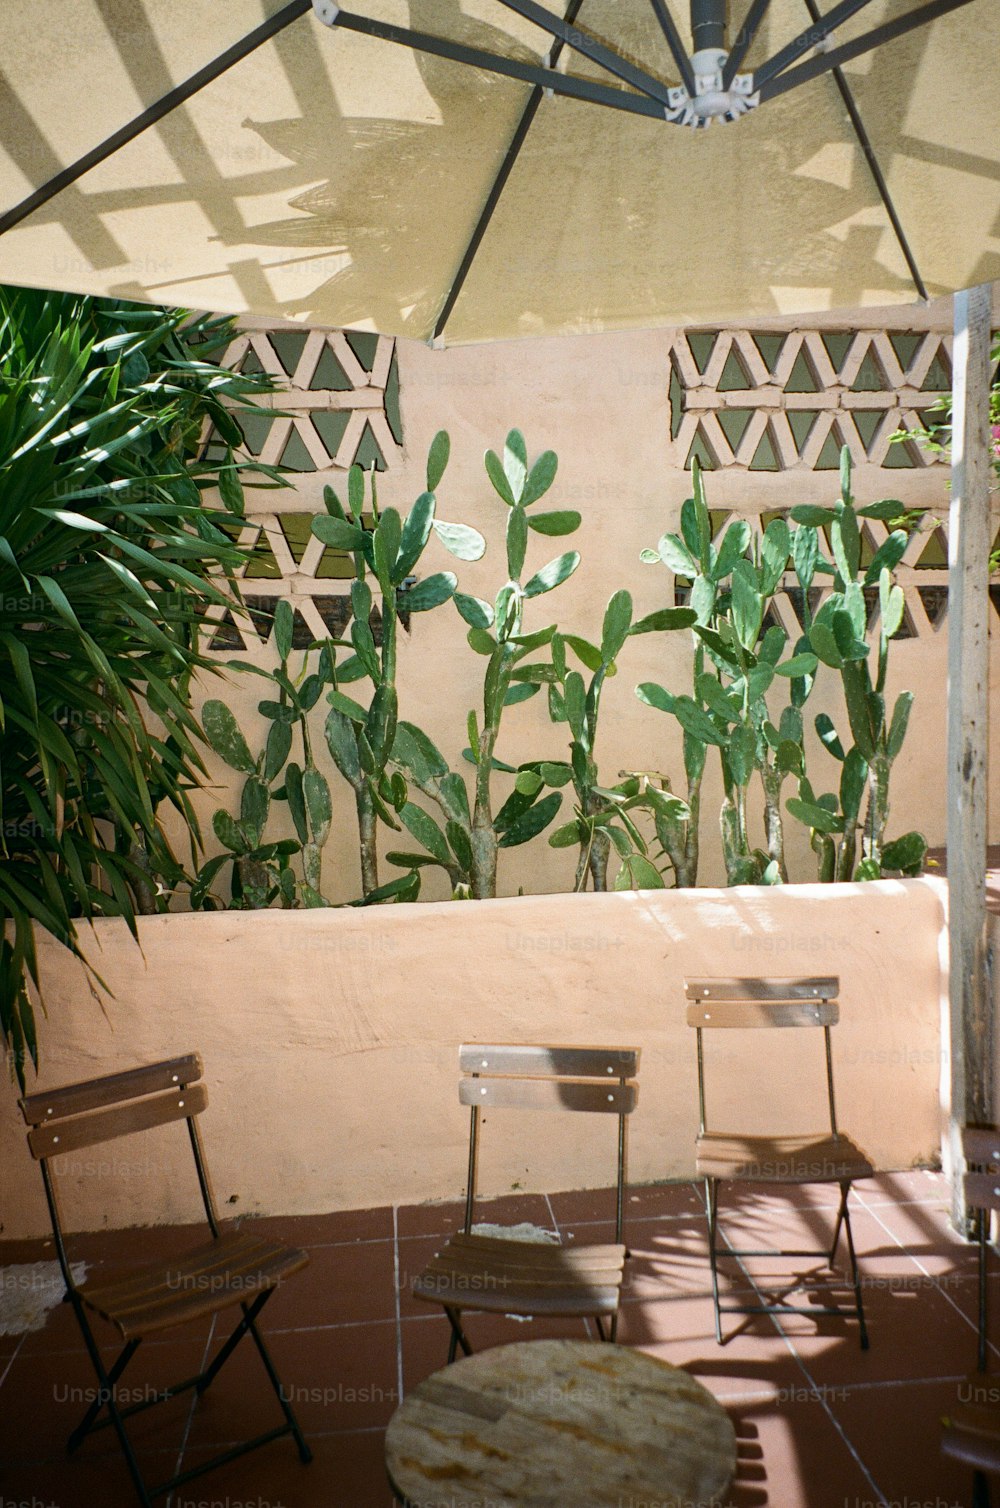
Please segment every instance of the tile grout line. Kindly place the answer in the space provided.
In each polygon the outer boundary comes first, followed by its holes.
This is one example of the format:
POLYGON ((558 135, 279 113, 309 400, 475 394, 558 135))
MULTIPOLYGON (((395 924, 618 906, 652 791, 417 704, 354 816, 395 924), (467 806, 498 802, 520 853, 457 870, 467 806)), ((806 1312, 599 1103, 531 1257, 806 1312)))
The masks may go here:
MULTIPOLYGON (((856 1463, 875 1494, 877 1504, 888 1502, 887 1496, 881 1490, 852 1441, 830 1407, 827 1401, 823 1385, 818 1384, 781 1322, 781 1316, 773 1315, 768 1317, 792 1358, 806 1379, 820 1406, 856 1463)), ((766 1302, 766 1296, 760 1289, 741 1258, 736 1256, 735 1261, 761 1302, 766 1302)), ((728 1246, 732 1246, 720 1225, 719 1233, 728 1246)))
POLYGON ((393 1258, 396 1343, 397 1387, 397 1409, 402 1402, 404 1395, 402 1341, 402 1326, 400 1276, 401 1278, 398 1226, 398 1207, 394 1204, 392 1208, 393 1220, 393 1258))
MULTIPOLYGON (((928 1279, 941 1296, 956 1312, 967 1326, 975 1332, 978 1328, 971 1318, 955 1302, 939 1281, 937 1277, 926 1268, 919 1258, 881 1219, 874 1210, 870 1208, 869 1212, 873 1215, 876 1221, 897 1245, 914 1263, 923 1276, 928 1279)), ((989 1341, 989 1349, 995 1352, 998 1348, 989 1341)))
MULTIPOLYGON (((181 1441, 178 1449, 174 1471, 175 1476, 181 1472, 194 1419, 194 1412, 200 1396, 196 1389, 189 1405, 181 1441)), ((217 1323, 217 1315, 213 1313, 211 1320, 202 1355, 201 1369, 203 1372, 208 1362, 209 1354, 217 1323)), ((170 1508, 176 1501, 176 1488, 167 1495, 165 1508, 170 1508)))
POLYGON ((19 1355, 24 1344, 24 1334, 22 1334, 19 1339, 5 1366, 0 1374, 0 1386, 2 1386, 15 1360, 19 1355))

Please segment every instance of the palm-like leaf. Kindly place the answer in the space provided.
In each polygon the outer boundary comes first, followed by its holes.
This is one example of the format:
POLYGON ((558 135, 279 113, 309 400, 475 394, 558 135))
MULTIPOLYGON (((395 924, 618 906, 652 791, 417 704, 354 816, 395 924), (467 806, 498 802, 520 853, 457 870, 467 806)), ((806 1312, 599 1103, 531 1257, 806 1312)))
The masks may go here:
POLYGON ((240 501, 237 473, 258 463, 204 455, 203 436, 210 421, 229 444, 239 443, 238 411, 271 385, 267 378, 224 371, 211 359, 232 336, 232 322, 103 300, 17 289, 0 289, 0 941, 0 1025, 22 1082, 26 1058, 38 1061, 28 981, 40 988, 32 927, 37 923, 77 952, 75 921, 92 915, 122 915, 132 928, 155 882, 175 883, 184 875, 156 818, 162 800, 177 806, 198 837, 188 795, 200 771, 199 729, 190 708, 190 674, 201 662, 197 624, 210 603, 230 600, 233 569, 243 557, 231 537, 240 520, 224 509, 203 507, 202 492, 224 478, 231 505, 240 501))

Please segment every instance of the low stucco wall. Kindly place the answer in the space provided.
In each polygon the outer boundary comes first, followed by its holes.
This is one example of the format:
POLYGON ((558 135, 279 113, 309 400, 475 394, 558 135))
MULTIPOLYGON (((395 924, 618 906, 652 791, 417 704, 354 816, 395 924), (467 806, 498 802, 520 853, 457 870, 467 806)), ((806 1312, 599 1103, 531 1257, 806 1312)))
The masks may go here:
MULTIPOLYGON (((685 975, 834 974, 841 978, 841 1022, 834 1034, 840 1119, 884 1169, 935 1156, 940 1142, 941 1012, 944 975, 945 886, 938 880, 853 885, 626 893, 354 909, 161 916, 141 922, 141 952, 117 921, 100 921, 88 939, 88 954, 113 993, 93 993, 80 966, 47 938, 39 938, 48 1015, 39 1017, 43 1088, 195 1049, 203 1054, 211 1103, 201 1122, 217 1197, 225 1212, 297 1213, 458 1196, 464 1180, 467 1113, 457 1103, 457 1046, 463 1039, 635 1045, 642 1049, 639 1106, 631 1126, 630 1175, 637 1182, 691 1174, 697 1109, 694 1039, 685 1022, 685 975)), ((198 1205, 185 1137, 177 1125, 68 1158, 63 1183, 68 1224, 82 1229, 194 1218, 198 1205)), ((821 1038, 804 1031, 781 1037, 725 1032, 706 1044, 717 1070, 709 1117, 753 1125, 751 1094, 763 1090, 764 1127, 805 1130, 794 1097, 807 1091, 819 1129, 825 1102, 821 1038)), ((500 1115, 484 1136, 481 1181, 483 1191, 601 1186, 613 1178, 613 1124, 594 1117, 500 1115)), ((14 1092, 9 1087, 0 1112, 3 1235, 28 1236, 48 1230, 40 1179, 27 1151, 14 1092)))

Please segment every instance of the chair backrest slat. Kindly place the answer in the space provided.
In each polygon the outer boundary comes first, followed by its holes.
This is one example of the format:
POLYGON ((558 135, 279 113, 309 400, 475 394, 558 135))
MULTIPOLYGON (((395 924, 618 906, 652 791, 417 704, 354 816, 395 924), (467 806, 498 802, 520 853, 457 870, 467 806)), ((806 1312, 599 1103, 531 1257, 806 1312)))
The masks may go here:
POLYGON ((993 1127, 966 1126, 962 1131, 962 1143, 966 1162, 970 1165, 983 1165, 1000 1164, 1000 1129, 993 1127))
POLYGON ((971 1210, 1000 1210, 1000 1174, 985 1172, 969 1172, 964 1175, 963 1184, 966 1207, 971 1210))
POLYGON ((83 1114, 47 1121, 28 1133, 29 1148, 36 1159, 51 1157, 200 1114, 208 1104, 207 1090, 204 1084, 196 1083, 184 1088, 173 1087, 159 1094, 83 1114))
POLYGON ((461 1104, 488 1109, 517 1109, 573 1111, 627 1115, 636 1107, 639 1087, 633 1083, 621 1085, 618 1081, 599 1084, 569 1080, 551 1080, 535 1078, 497 1078, 467 1077, 460 1080, 459 1095, 461 1104))
POLYGON ((768 977, 746 976, 729 978, 696 978, 685 980, 688 1001, 718 1002, 733 1001, 787 1002, 808 1001, 827 1001, 835 999, 839 993, 839 981, 837 977, 824 976, 768 977))
POLYGON ((839 1008, 836 1002, 821 999, 813 1003, 757 1000, 725 1000, 690 1004, 687 1009, 687 1025, 699 1028, 732 1028, 739 1029, 831 1026, 839 1021, 839 1008))
POLYGON ((49 1092, 37 1092, 20 1100, 19 1104, 26 1123, 35 1126, 93 1110, 115 1105, 160 1091, 194 1083, 202 1078, 203 1068, 200 1054, 192 1053, 123 1072, 67 1085, 49 1092))
POLYGON ((463 1044, 460 1049, 459 1062, 461 1072, 485 1076, 504 1075, 544 1078, 555 1077, 609 1079, 628 1079, 634 1077, 638 1069, 640 1050, 601 1047, 506 1044, 463 1044))

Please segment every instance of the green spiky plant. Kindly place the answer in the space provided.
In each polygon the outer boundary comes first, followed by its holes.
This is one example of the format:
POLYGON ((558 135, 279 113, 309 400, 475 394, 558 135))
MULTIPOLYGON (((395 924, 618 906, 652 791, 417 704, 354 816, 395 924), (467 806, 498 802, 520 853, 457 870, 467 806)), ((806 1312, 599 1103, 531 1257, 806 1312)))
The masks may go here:
POLYGON ((397 739, 399 701, 396 681, 399 616, 431 610, 454 598, 458 582, 453 572, 436 572, 413 584, 409 583, 431 538, 436 537, 454 557, 468 562, 480 559, 486 548, 481 534, 466 525, 446 523, 436 517, 436 493, 448 463, 451 441, 443 430, 433 440, 427 460, 426 487, 403 520, 394 508, 379 510, 373 473, 371 479, 371 528, 364 527, 364 474, 355 466, 349 474, 347 507, 329 487, 324 492, 328 513, 314 518, 311 531, 327 544, 353 551, 356 573, 352 586, 351 656, 339 664, 332 659, 332 683, 325 732, 332 759, 354 792, 357 811, 363 896, 412 898, 419 887, 417 869, 380 886, 376 837, 379 819, 396 832, 401 828, 397 815, 410 827, 415 819, 402 773, 388 769, 397 739), (339 688, 366 676, 374 686, 369 706, 364 708, 339 688), (376 645, 370 622, 373 603, 370 576, 381 593, 382 646, 376 645))
POLYGON ((255 671, 271 681, 271 695, 258 702, 258 710, 270 723, 264 748, 255 758, 230 708, 219 699, 210 699, 202 707, 202 724, 208 743, 229 768, 244 776, 238 819, 222 808, 213 814, 213 831, 225 850, 203 864, 191 893, 193 909, 211 908, 210 886, 228 863, 231 867, 230 883, 231 905, 239 910, 267 907, 277 900, 287 909, 300 902, 312 907, 324 905, 321 873, 322 851, 331 831, 332 801, 328 782, 315 763, 308 717, 331 678, 329 648, 320 651, 318 670, 308 673, 308 654, 298 677, 292 677, 290 663, 294 622, 292 606, 284 599, 275 607, 274 634, 280 665, 272 671, 255 671), (263 841, 273 800, 287 802, 297 838, 263 841), (301 742, 301 764, 290 758, 296 732, 301 742), (302 876, 298 881, 291 863, 293 856, 301 856, 302 876))
POLYGON ((810 687, 816 657, 801 642, 790 657, 781 658, 789 640, 779 625, 763 630, 769 602, 782 582, 792 545, 786 521, 775 518, 756 541, 746 520, 732 522, 718 548, 712 543, 710 519, 698 460, 692 466, 692 496, 681 507, 681 534, 665 533, 655 551, 643 551, 643 560, 660 560, 679 577, 690 582, 690 606, 696 617, 694 629, 693 695, 675 695, 656 683, 644 683, 636 689, 641 701, 673 715, 683 730, 689 818, 659 817, 656 831, 680 884, 695 884, 699 846, 698 819, 707 748, 719 749, 724 788, 720 828, 729 883, 776 883, 787 879, 780 795, 783 783, 792 771, 805 771, 800 706, 810 687), (765 809, 765 848, 753 843, 747 826, 748 789, 755 778, 762 784, 765 809), (792 699, 776 726, 771 720, 765 696, 778 677, 790 681, 792 699))
POLYGON ((528 655, 551 642, 555 625, 527 634, 523 623, 525 603, 555 589, 571 576, 580 562, 578 552, 564 552, 522 582, 530 531, 546 537, 569 535, 579 527, 580 515, 576 511, 528 512, 553 485, 558 464, 555 452, 545 451, 529 468, 524 436, 516 429, 508 433, 503 459, 488 450, 484 466, 495 491, 507 509, 506 544, 508 575, 492 603, 457 591, 453 599, 468 628, 469 647, 486 659, 481 716, 474 708, 467 716, 469 746, 464 755, 476 767, 472 800, 463 781, 422 731, 403 721, 397 729, 392 759, 408 782, 437 805, 441 822, 410 800, 400 809, 400 818, 425 851, 388 855, 397 864, 437 864, 447 872, 454 892, 478 899, 496 897, 498 850, 523 844, 543 831, 556 815, 562 799, 558 790, 542 796, 543 781, 516 782, 519 775, 537 775, 537 761, 516 767, 497 759, 496 750, 505 709, 538 693, 539 682, 514 680, 517 667, 528 655), (494 779, 498 771, 515 777, 515 789, 494 812, 494 779))
POLYGON ((21 1082, 27 1058, 37 1064, 37 1041, 28 981, 41 988, 32 927, 39 926, 77 953, 77 921, 99 915, 121 915, 134 932, 136 912, 165 904, 157 892, 176 886, 184 872, 165 836, 156 810, 163 801, 178 808, 196 844, 199 830, 188 795, 203 769, 189 693, 190 673, 204 662, 197 648, 198 622, 210 604, 230 604, 225 577, 244 557, 223 530, 240 522, 243 470, 275 472, 233 457, 242 440, 239 412, 272 385, 268 378, 227 372, 212 360, 232 340, 233 322, 119 302, 19 289, 0 289, 0 714, 3 732, 0 826, 0 1025, 21 1082), (202 436, 210 422, 227 446, 219 460, 202 459, 202 436), (203 508, 202 493, 218 486, 223 510, 203 508))
POLYGON ((644 560, 661 560, 679 577, 690 582, 690 606, 696 612, 693 695, 676 695, 652 682, 636 688, 641 701, 673 715, 683 730, 690 818, 657 820, 657 834, 681 884, 695 883, 701 786, 708 747, 719 749, 725 794, 719 817, 728 883, 778 883, 787 879, 782 797, 785 781, 795 779, 798 789, 783 810, 808 826, 822 880, 872 878, 886 869, 917 873, 925 846, 918 834, 907 834, 882 853, 891 766, 903 742, 912 695, 903 693, 887 726, 883 700, 889 642, 902 624, 903 594, 891 577, 907 543, 907 531, 895 529, 878 549, 866 571, 861 572, 858 517, 895 519, 901 506, 890 500, 855 510, 850 492, 850 456, 845 446, 842 456, 842 498, 834 508, 804 506, 793 509, 794 531, 778 517, 756 539, 746 521, 733 522, 716 550, 697 459, 692 467, 693 495, 681 508, 681 534, 664 534, 656 551, 643 551, 644 560), (820 663, 840 671, 855 747, 845 753, 828 716, 819 714, 815 726, 822 742, 843 764, 838 792, 817 797, 807 776, 802 708, 811 693, 820 663), (803 597, 804 632, 786 658, 787 635, 776 623, 764 630, 769 601, 780 589, 791 562, 803 597), (882 610, 875 676, 869 673, 864 587, 878 584, 882 610), (747 824, 747 795, 753 779, 760 782, 764 798, 765 846, 754 845, 747 824), (833 577, 833 591, 813 618, 808 602, 817 573, 833 577), (789 682, 789 703, 773 723, 765 698, 782 677, 789 682), (865 789, 869 795, 862 863, 857 861, 857 834, 865 789), (820 547, 820 527, 830 529, 834 560, 827 560, 820 547))
POLYGON ((687 814, 683 802, 632 776, 611 786, 601 783, 595 753, 602 692, 607 677, 617 674, 617 661, 630 636, 690 626, 696 619, 693 611, 684 608, 660 610, 634 622, 632 597, 624 589, 614 593, 605 610, 600 645, 577 635, 556 631, 549 640, 550 661, 516 667, 512 677, 515 682, 547 684, 550 717, 555 723, 567 725, 570 737, 569 762, 545 761, 519 772, 514 788, 528 796, 537 795, 543 785, 559 788, 571 784, 576 798, 574 818, 553 831, 548 841, 553 848, 578 847, 574 891, 582 891, 589 883, 596 892, 607 891, 609 862, 613 848, 621 859, 616 888, 662 887, 662 876, 647 857, 647 844, 631 813, 638 807, 651 808, 663 817, 678 820, 687 814), (588 683, 580 671, 570 667, 567 650, 591 673, 588 683))
POLYGON ((896 502, 881 502, 857 509, 852 491, 850 454, 845 446, 841 457, 841 497, 832 509, 800 505, 791 514, 809 543, 802 549, 834 576, 834 589, 812 619, 806 619, 806 638, 818 661, 839 672, 854 746, 846 751, 829 716, 819 715, 815 727, 824 746, 842 765, 839 794, 816 797, 808 780, 800 779, 799 795, 787 803, 789 811, 811 827, 813 845, 819 855, 821 879, 876 879, 885 871, 919 874, 928 845, 922 835, 914 830, 887 844, 885 835, 889 814, 889 784, 893 765, 903 746, 913 699, 912 691, 901 692, 888 715, 885 698, 890 642, 904 623, 904 595, 892 576, 909 538, 904 529, 894 529, 881 544, 866 568, 862 568, 859 518, 891 519, 899 512, 896 502), (878 588, 879 630, 873 647, 866 640, 868 612, 864 589, 878 588), (832 562, 821 557, 819 530, 828 530, 832 562), (867 792, 860 863, 857 854, 862 802, 867 792))

